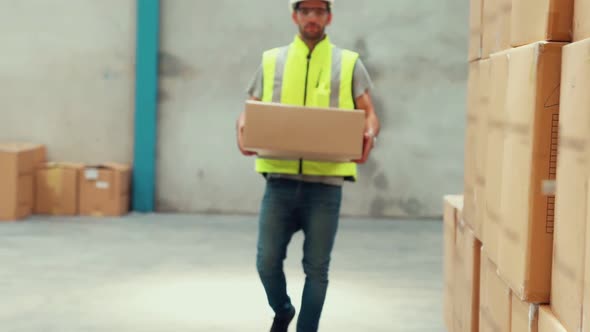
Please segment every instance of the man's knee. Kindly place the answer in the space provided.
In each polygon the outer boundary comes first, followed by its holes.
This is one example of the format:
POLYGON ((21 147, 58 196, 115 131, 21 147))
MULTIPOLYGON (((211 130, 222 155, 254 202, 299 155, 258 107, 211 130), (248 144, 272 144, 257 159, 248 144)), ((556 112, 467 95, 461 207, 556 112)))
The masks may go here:
POLYGON ((283 259, 278 255, 270 253, 261 253, 257 255, 256 265, 258 273, 263 276, 267 276, 274 275, 281 272, 283 259))
POLYGON ((303 260, 303 267, 305 274, 308 278, 322 282, 328 282, 329 266, 329 260, 321 262, 310 262, 303 260))

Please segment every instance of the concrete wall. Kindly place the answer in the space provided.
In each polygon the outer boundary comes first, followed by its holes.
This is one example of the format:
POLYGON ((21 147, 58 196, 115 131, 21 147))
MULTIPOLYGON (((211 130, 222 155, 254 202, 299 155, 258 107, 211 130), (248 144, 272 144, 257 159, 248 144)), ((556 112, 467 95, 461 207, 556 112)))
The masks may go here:
MULTIPOLYGON (((374 100, 384 128, 377 147, 369 163, 360 167, 360 182, 345 185, 343 213, 347 215, 372 216, 439 216, 442 194, 462 191, 463 147, 468 5, 451 0, 373 0, 365 2, 337 2, 333 26, 329 30, 332 40, 339 46, 359 51, 375 82, 374 100)), ((258 64, 263 50, 290 42, 295 32, 285 0, 262 0, 243 2, 232 0, 203 1, 176 0, 162 2, 162 17, 157 178, 157 206, 160 211, 257 213, 263 188, 263 179, 253 171, 253 158, 241 157, 235 146, 235 121, 243 106, 246 88, 258 64)), ((0 141, 26 140, 47 144, 50 159, 97 163, 105 161, 132 162, 135 35, 135 0, 0 0, 0 29, 3 33, 0 67, 0 141)))
MULTIPOLYGON (((346 185, 342 214, 364 216, 440 216, 442 194, 461 192, 463 175, 463 140, 465 97, 468 3, 451 0, 372 0, 368 1, 337 1, 333 25, 329 32, 334 43, 360 52, 372 75, 376 88, 374 96, 378 114, 382 120, 383 130, 379 143, 369 163, 360 167, 360 182, 346 185)), ((253 172, 253 159, 240 156, 235 145, 235 120, 242 108, 247 85, 260 61, 260 55, 263 50, 290 42, 295 32, 287 7, 287 0, 269 0, 247 1, 223 0, 212 1, 176 0, 163 2, 162 27, 157 196, 158 207, 161 211, 254 213, 258 211, 263 185, 263 179, 253 172)))
POLYGON ((47 144, 50 159, 60 161, 65 160, 92 163, 108 161, 131 162, 133 143, 134 66, 135 46, 135 0, 0 0, 1 59, 0 64, 0 141, 24 140, 47 144))

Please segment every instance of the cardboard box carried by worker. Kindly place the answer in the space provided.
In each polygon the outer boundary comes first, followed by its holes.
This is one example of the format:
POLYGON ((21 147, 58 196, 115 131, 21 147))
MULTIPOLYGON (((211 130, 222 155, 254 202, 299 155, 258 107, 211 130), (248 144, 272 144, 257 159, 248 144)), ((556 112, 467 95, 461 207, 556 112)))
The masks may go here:
POLYGON ((256 152, 258 156, 267 158, 296 160, 301 159, 332 162, 347 162, 362 158, 365 121, 365 112, 361 110, 343 110, 332 108, 291 106, 282 104, 251 101, 247 101, 245 107, 245 125, 243 137, 243 145, 246 150, 256 152))

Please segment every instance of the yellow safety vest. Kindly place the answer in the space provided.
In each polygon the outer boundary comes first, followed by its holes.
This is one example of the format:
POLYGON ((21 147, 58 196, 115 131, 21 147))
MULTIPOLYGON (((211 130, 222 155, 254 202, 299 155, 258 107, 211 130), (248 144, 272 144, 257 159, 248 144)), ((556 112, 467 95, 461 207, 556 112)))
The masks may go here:
MULTIPOLYGON (((354 110, 355 104, 352 89, 354 67, 359 55, 354 52, 338 48, 331 44, 327 37, 317 44, 311 54, 308 47, 298 35, 290 45, 269 50, 263 53, 263 90, 262 101, 279 103, 298 106, 327 107, 335 107, 346 110, 354 110)), ((258 157, 256 161, 256 172, 263 173, 299 174, 327 176, 341 176, 356 180, 357 174, 357 164, 352 162, 323 162, 304 160, 281 160, 258 157)))

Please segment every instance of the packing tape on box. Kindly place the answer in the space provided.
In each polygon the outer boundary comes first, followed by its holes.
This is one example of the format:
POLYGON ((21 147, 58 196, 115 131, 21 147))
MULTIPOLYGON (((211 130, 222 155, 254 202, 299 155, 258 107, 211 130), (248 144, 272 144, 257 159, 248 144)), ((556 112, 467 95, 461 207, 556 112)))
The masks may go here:
MULTIPOLYGON (((563 10, 549 10, 549 18, 550 22, 555 22, 549 25, 555 27, 563 27, 567 26, 568 28, 567 32, 569 37, 565 38, 559 38, 562 39, 568 39, 566 40, 555 40, 556 41, 567 42, 571 42, 571 38, 573 33, 572 25, 573 17, 573 7, 572 10, 565 14, 563 10)), ((562 33, 561 28, 556 33, 561 34, 562 33)), ((556 36, 550 35, 550 37, 554 37, 556 36)), ((551 38, 552 41, 555 38, 551 38)))

